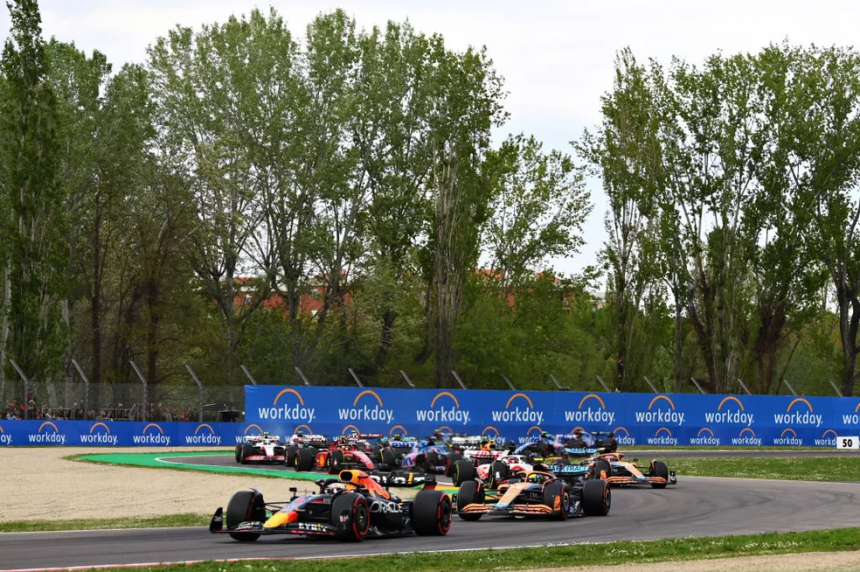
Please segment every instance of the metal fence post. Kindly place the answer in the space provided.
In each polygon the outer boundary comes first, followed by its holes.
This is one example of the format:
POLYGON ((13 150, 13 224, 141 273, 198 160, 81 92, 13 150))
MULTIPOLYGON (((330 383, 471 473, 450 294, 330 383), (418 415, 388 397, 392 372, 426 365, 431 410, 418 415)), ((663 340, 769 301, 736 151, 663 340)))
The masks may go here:
MULTIPOLYGON (((18 373, 21 378, 23 385, 23 390, 22 394, 23 396, 24 412, 23 419, 28 420, 29 408, 28 391, 29 381, 28 379, 14 359, 10 358, 9 362, 10 361, 18 373)), ((34 400, 34 412, 35 410, 35 398, 34 400)))
POLYGON ((843 397, 844 396, 842 392, 839 388, 833 381, 834 380, 829 380, 829 382, 838 396, 843 397))
POLYGON ((400 371, 400 372, 408 385, 412 388, 416 388, 414 384, 405 371, 401 370, 400 371))
POLYGON ((784 382, 786 386, 787 386, 794 396, 797 396, 797 393, 793 387, 786 378, 784 381, 784 382))
POLYGON ((752 395, 752 394, 749 389, 744 383, 741 379, 737 379, 737 380, 739 384, 744 390, 747 394, 748 395, 752 395))
POLYGON ((348 370, 352 377, 359 387, 364 387, 364 386, 352 368, 348 368, 348 370))
POLYGON ((647 376, 643 376, 643 377, 654 393, 660 393, 652 382, 647 376))
POLYGON ((452 370, 451 372, 461 387, 462 389, 466 390, 467 388, 457 373, 457 372, 452 370))
POLYGON ((702 394, 706 394, 706 393, 700 385, 693 377, 690 378, 693 383, 698 389, 702 394))
POLYGON ((516 391, 518 391, 517 390, 512 383, 505 374, 501 374, 501 375, 511 390, 516 391))
POLYGON ((297 366, 295 366, 295 370, 301 378, 306 386, 310 386, 312 385, 309 381, 302 370, 297 366))
POLYGON ((84 388, 83 409, 84 419, 89 419, 88 415, 89 409, 89 381, 83 370, 76 360, 72 359, 71 361, 84 383, 84 388))
POLYGON ((612 390, 610 390, 608 386, 602 378, 598 375, 596 377, 607 393, 608 392, 612 392, 612 390))
POLYGON ((203 387, 202 383, 190 365, 186 364, 186 368, 187 368, 190 374, 198 386, 198 411, 199 423, 203 423, 203 387))
POLYGON ((567 390, 571 389, 567 386, 561 386, 561 385, 557 379, 553 374, 549 374, 549 376, 559 390, 567 390))
POLYGON ((252 385, 257 385, 257 383, 253 376, 251 374, 249 370, 243 365, 240 366, 240 367, 250 381, 252 385))
POLYGON ((131 359, 129 362, 142 383, 143 387, 142 398, 143 396, 142 411, 142 420, 147 422, 147 388, 148 390, 147 382, 145 378, 135 362, 131 359))

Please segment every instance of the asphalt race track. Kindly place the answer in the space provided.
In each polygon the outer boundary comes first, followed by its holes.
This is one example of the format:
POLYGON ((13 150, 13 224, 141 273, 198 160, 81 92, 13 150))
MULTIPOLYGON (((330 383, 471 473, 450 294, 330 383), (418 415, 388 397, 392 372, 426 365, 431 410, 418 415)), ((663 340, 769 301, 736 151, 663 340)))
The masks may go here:
MULTIPOLYGON (((478 522, 464 522, 456 517, 447 538, 415 537, 384 540, 370 540, 356 544, 339 543, 335 541, 272 537, 247 544, 235 542, 226 535, 212 535, 204 528, 156 529, 0 534, 0 567, 7 570, 245 558, 297 558, 423 551, 633 540, 795 531, 859 526, 860 483, 824 483, 684 477, 680 475, 678 485, 664 489, 613 489, 612 509, 608 517, 590 517, 560 522, 485 519, 478 522)), ((265 480, 259 486, 271 501, 288 499, 288 493, 278 494, 278 481, 265 480)), ((219 503, 226 504, 232 491, 225 491, 224 499, 213 499, 213 512, 219 503)))

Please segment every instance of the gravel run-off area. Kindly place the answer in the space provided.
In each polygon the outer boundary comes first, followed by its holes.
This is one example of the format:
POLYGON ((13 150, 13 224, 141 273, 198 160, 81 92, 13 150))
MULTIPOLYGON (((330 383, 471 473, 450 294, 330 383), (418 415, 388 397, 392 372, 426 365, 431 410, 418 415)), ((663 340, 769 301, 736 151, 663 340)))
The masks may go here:
MULTIPOLYGON (((233 492, 253 486, 277 495, 280 490, 286 499, 289 487, 296 486, 303 490, 314 485, 306 481, 293 481, 164 469, 154 469, 97 464, 65 460, 69 455, 116 452, 168 452, 188 450, 176 448, 145 449, 141 448, 4 448, 0 454, 0 495, 3 501, 0 522, 139 517, 153 517, 177 514, 211 514, 216 507, 225 505, 233 492)), ((668 570, 675 572, 753 572, 860 571, 860 551, 856 552, 799 554, 647 564, 627 564, 618 566, 576 567, 563 569, 578 572, 657 572, 668 570)), ((562 572, 542 568, 540 572, 562 572)))

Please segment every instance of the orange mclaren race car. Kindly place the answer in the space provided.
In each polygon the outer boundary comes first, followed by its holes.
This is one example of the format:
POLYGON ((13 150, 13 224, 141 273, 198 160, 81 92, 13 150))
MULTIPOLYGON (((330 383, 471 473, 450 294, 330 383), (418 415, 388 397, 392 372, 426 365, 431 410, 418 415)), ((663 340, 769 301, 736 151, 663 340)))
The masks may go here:
POLYGON ((289 501, 266 503, 261 492, 255 489, 235 493, 227 506, 226 515, 221 507, 217 509, 210 523, 210 533, 226 533, 235 540, 246 542, 255 541, 262 535, 299 535, 336 538, 340 540, 359 541, 369 537, 391 537, 413 535, 441 536, 447 534, 451 524, 453 508, 451 498, 442 491, 433 490, 434 484, 417 493, 414 499, 402 500, 385 489, 364 472, 357 470, 343 470, 338 477, 316 481, 320 493, 298 496, 296 488, 291 488, 292 497, 289 501))
POLYGON ((646 472, 638 465, 638 459, 632 458, 632 462, 624 461, 622 453, 614 452, 601 454, 583 461, 582 464, 588 466, 587 477, 592 478, 598 478, 605 479, 611 485, 649 485, 653 488, 662 489, 668 485, 677 483, 677 478, 673 470, 669 470, 664 461, 652 460, 646 472))
POLYGON ((483 483, 476 479, 462 483, 456 496, 457 511, 460 518, 464 520, 478 520, 485 515, 515 517, 542 517, 558 520, 565 520, 570 517, 589 516, 604 516, 608 514, 611 504, 611 493, 607 482, 603 480, 577 480, 575 484, 569 484, 550 473, 538 471, 532 471, 510 479, 494 490, 486 490, 483 483))

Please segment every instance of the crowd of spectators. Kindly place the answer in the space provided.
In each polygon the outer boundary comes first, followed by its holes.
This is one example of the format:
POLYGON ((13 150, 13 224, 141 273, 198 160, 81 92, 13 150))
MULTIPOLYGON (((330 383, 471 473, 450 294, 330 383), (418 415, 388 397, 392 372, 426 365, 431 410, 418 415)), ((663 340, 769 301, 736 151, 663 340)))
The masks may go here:
POLYGON ((112 407, 97 409, 86 409, 76 402, 71 408, 61 407, 54 407, 36 403, 35 397, 30 391, 26 405, 15 400, 7 401, 5 417, 7 421, 24 419, 35 420, 108 420, 131 421, 193 421, 197 419, 197 412, 188 408, 173 408, 167 404, 149 402, 145 409, 138 404, 126 406, 119 402, 112 407))

